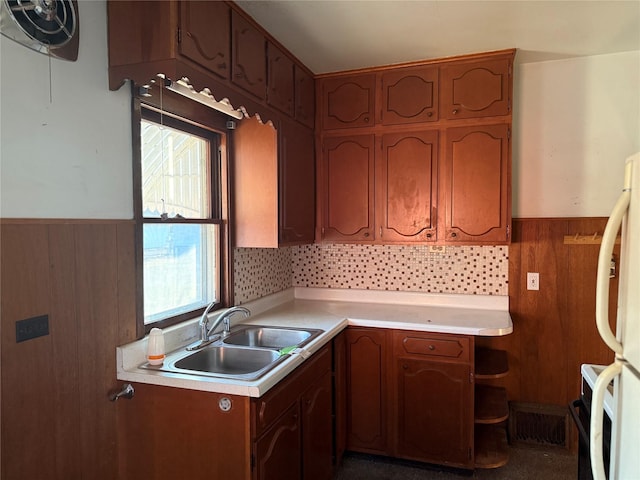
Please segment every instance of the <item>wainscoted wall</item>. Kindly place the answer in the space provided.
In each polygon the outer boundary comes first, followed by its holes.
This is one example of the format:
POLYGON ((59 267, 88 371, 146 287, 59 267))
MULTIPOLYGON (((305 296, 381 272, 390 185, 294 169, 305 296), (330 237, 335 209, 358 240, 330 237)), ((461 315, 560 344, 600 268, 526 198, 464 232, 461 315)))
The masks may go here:
POLYGON ((441 251, 430 251, 429 246, 331 244, 315 244, 277 249, 236 249, 234 268, 235 303, 240 304, 293 286, 308 287, 364 289, 488 295, 508 295, 508 246, 474 246, 446 247, 441 251))
POLYGON ((117 410, 126 406, 126 402, 111 403, 107 395, 122 384, 116 380, 115 347, 136 339, 135 303, 134 223, 130 221, 58 221, 52 220, 14 221, 3 219, 0 225, 1 305, 1 426, 2 466, 0 477, 5 480, 65 480, 78 479, 111 480, 118 478, 117 436, 117 410), (48 314, 48 335, 21 342, 16 342, 16 321, 48 314))

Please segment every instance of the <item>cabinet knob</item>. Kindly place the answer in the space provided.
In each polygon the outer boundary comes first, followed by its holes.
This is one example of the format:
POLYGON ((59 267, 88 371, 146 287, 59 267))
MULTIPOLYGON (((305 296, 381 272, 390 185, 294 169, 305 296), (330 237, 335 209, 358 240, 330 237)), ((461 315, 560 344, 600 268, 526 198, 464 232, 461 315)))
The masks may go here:
POLYGON ((427 233, 426 236, 427 238, 431 238, 432 236, 432 234, 431 233, 427 233))
POLYGON ((433 116, 433 112, 429 111, 427 114, 428 117, 432 117, 433 116))
POLYGON ((369 117, 364 117, 364 121, 368 123, 369 121, 369 117))
POLYGON ((369 232, 365 232, 364 235, 364 237, 369 237, 370 233, 369 235, 369 232))
POLYGON ((452 232, 451 235, 451 237, 455 238, 457 235, 455 232, 452 232))
POLYGON ((428 347, 429 350, 431 351, 435 350, 435 346, 431 344, 428 347))
POLYGON ((457 108, 456 110, 455 108, 452 112, 452 114, 456 115, 458 112, 457 108))
POLYGON ((407 364, 403 364, 402 368, 406 370, 407 368, 408 370, 408 365, 407 364))

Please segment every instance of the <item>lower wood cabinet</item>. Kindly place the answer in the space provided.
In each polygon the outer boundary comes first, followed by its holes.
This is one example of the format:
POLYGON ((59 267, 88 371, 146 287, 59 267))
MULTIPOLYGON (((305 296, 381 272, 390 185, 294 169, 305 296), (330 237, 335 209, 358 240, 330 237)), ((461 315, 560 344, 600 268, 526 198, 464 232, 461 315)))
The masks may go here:
POLYGON ((144 479, 171 480, 182 478, 222 478, 230 480, 246 480, 251 478, 250 447, 251 443, 250 420, 250 399, 246 397, 135 383, 135 396, 130 400, 120 400, 116 403, 118 424, 118 439, 119 479, 126 480, 144 479), (224 404, 230 404, 231 408, 227 412, 219 407, 219 402, 224 399, 224 404))
POLYGON ((474 467, 474 370, 473 337, 468 336, 367 328, 350 328, 346 330, 348 394, 347 398, 348 424, 347 449, 470 469, 474 467))
POLYGON ((301 479, 301 465, 300 460, 302 451, 301 446, 301 435, 299 406, 296 402, 255 442, 255 458, 254 462, 256 473, 255 478, 262 480, 280 478, 301 479))
POLYGON ((347 450, 386 455, 391 453, 388 442, 388 426, 389 410, 387 393, 389 364, 388 357, 389 347, 387 337, 387 330, 371 328, 347 328, 346 333, 347 389, 347 450))
POLYGON ((395 398, 393 416, 396 423, 394 453, 397 457, 473 469, 474 404, 473 399, 473 337, 405 331, 395 331, 393 335, 394 341, 394 360, 395 398))
POLYGON ((118 414, 119 478, 124 480, 146 478, 157 480, 184 478, 204 478, 234 480, 270 480, 284 478, 288 480, 330 480, 333 468, 332 376, 331 371, 332 361, 331 344, 328 344, 260 398, 254 398, 143 384, 135 384, 135 397, 130 401, 122 400, 117 403, 118 414))
POLYGON ((333 469, 333 433, 332 416, 331 345, 329 344, 319 351, 303 365, 263 396, 251 401, 252 432, 252 464, 255 468, 253 479, 264 480, 280 479, 330 480, 333 469))

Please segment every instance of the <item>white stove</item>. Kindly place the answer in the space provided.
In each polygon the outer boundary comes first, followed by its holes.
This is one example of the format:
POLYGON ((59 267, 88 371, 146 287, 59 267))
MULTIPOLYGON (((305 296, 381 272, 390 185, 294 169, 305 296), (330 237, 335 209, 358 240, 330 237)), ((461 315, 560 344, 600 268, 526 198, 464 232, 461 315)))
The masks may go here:
MULTIPOLYGON (((581 372, 583 380, 582 385, 582 390, 581 392, 584 398, 587 399, 590 405, 591 399, 591 394, 595 384, 597 377, 606 367, 606 365, 582 364, 581 367, 581 372), (589 388, 585 388, 586 385, 589 388)), ((613 421, 615 416, 613 394, 613 380, 608 386, 604 398, 604 409, 609 419, 613 421)))

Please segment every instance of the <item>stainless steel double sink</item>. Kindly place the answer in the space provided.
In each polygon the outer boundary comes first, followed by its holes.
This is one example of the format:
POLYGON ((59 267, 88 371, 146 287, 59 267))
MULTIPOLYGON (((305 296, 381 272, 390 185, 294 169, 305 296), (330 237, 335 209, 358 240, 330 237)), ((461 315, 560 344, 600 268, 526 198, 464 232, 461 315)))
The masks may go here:
POLYGON ((241 325, 232 329, 230 334, 199 350, 189 351, 183 348, 167 355, 163 364, 158 366, 143 364, 141 368, 159 371, 250 381, 258 379, 287 359, 296 348, 301 348, 325 331, 318 329, 297 328, 253 325, 241 325))

